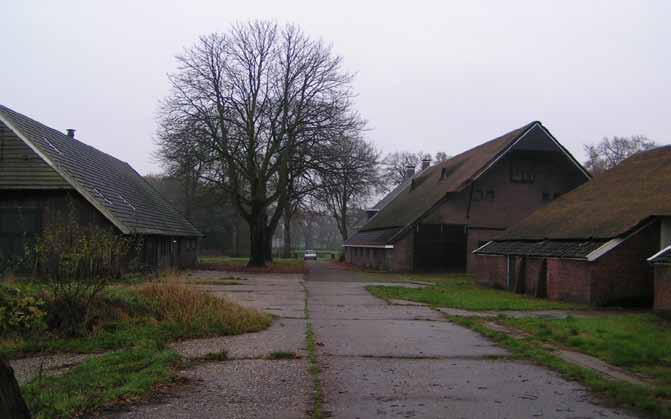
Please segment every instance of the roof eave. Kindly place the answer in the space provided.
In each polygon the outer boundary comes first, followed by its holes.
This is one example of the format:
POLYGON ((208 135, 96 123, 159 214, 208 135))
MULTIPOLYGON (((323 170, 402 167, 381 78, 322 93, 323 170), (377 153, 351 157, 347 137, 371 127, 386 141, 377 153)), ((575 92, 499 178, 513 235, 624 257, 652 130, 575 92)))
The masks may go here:
POLYGON ((61 176, 81 195, 93 206, 99 211, 116 227, 124 234, 131 234, 131 230, 119 220, 109 211, 89 194, 89 193, 70 177, 68 173, 62 169, 56 164, 27 138, 27 137, 0 113, 0 121, 4 124, 35 153, 61 176))

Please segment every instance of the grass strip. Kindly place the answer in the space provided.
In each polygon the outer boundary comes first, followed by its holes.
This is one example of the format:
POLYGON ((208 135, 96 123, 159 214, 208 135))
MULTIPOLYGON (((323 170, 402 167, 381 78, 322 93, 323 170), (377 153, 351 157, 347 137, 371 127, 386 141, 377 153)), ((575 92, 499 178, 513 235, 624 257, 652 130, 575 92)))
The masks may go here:
POLYGON ((530 334, 540 343, 546 342, 559 346, 566 346, 600 359, 610 364, 653 378, 659 384, 658 390, 665 388, 666 393, 671 394, 671 333, 669 321, 651 313, 627 313, 582 317, 569 316, 564 319, 499 319, 500 323, 522 330, 530 334))
POLYGON ((411 288, 395 286, 370 286, 366 289, 373 295, 384 300, 399 299, 424 303, 437 307, 447 307, 470 310, 518 310, 522 311, 555 309, 566 310, 585 309, 584 305, 568 303, 530 297, 501 290, 480 287, 471 276, 450 276, 432 285, 421 288, 411 288))
POLYGON ((576 381, 583 384, 596 394, 603 397, 607 400, 620 406, 637 409, 658 418, 671 418, 671 411, 664 400, 657 399, 659 395, 654 388, 650 387, 615 381, 607 379, 595 371, 565 361, 556 356, 550 351, 541 347, 536 341, 527 339, 515 339, 504 333, 493 330, 484 325, 482 319, 477 319, 454 316, 449 316, 450 321, 473 330, 491 339, 511 352, 515 358, 529 360, 558 372, 565 378, 576 381))
POLYGON ((164 349, 153 342, 144 342, 131 349, 117 352, 90 359, 59 376, 39 377, 23 387, 22 391, 35 419, 81 417, 103 406, 116 402, 137 400, 149 392, 157 385, 171 382, 175 375, 175 367, 179 364, 180 358, 174 351, 164 349))
POLYGON ((320 378, 321 370, 318 363, 316 348, 316 342, 308 307, 308 293, 307 288, 304 288, 305 296, 305 301, 304 310, 306 321, 306 342, 308 355, 309 371, 312 378, 313 386, 313 407, 311 413, 312 419, 320 419, 324 418, 324 414, 322 410, 324 396, 320 378))

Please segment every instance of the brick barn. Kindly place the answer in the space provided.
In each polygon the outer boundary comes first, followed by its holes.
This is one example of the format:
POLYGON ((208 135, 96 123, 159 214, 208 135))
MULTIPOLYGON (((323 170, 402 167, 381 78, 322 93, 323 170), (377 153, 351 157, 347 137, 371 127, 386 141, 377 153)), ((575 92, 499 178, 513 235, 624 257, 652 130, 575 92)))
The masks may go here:
POLYGON ((0 261, 24 253, 26 242, 39 235, 48 224, 74 221, 83 225, 107 226, 120 234, 141 236, 143 244, 141 259, 145 266, 158 270, 171 267, 189 267, 197 263, 198 241, 202 234, 198 231, 129 165, 74 138, 74 130, 69 130, 67 135, 0 105, 0 261))
POLYGON ((346 262, 378 270, 402 271, 421 270, 471 272, 474 268, 474 250, 535 210, 589 180, 589 174, 540 122, 533 122, 433 166, 424 161, 420 173, 412 174, 368 213, 372 216, 367 223, 344 244, 346 262))
MULTIPOLYGON (((475 251, 477 278, 481 283, 541 297, 600 305, 621 304, 652 305, 654 293, 654 270, 647 260, 671 242, 671 147, 667 146, 637 154, 538 211, 475 251)), ((671 307, 671 287, 663 281, 669 278, 666 268, 660 266, 658 278, 660 295, 655 296, 671 307)))

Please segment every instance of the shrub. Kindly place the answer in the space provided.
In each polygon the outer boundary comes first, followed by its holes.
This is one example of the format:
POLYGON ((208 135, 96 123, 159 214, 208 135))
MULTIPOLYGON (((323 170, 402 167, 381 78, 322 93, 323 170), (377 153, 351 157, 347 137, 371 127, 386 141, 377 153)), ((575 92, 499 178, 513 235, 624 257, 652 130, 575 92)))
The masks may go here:
POLYGON ((45 303, 42 299, 32 296, 24 295, 20 288, 0 287, 0 334, 25 334, 31 332, 42 330, 45 328, 45 318, 46 312, 44 311, 45 303))
POLYGON ((131 254, 133 247, 133 240, 118 234, 114 231, 96 226, 83 226, 75 222, 60 224, 52 224, 45 228, 35 247, 35 261, 49 283, 53 299, 48 321, 50 326, 69 336, 78 336, 84 333, 90 308, 97 295, 102 291, 111 278, 120 276, 123 263, 131 254))

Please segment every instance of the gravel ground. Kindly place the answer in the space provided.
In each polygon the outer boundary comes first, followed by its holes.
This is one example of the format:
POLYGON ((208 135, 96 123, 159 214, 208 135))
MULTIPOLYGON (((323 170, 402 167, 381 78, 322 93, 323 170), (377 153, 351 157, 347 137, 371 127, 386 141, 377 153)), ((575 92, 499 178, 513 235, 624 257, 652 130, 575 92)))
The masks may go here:
POLYGON ((268 357, 272 352, 293 352, 302 357, 306 355, 305 328, 305 321, 298 319, 280 319, 275 320, 270 328, 260 332, 233 336, 189 340, 172 344, 171 347, 181 355, 187 358, 199 358, 211 353, 226 351, 229 359, 237 359, 260 358, 268 357))
POLYGON ((307 418, 310 405, 310 381, 305 360, 280 361, 260 360, 239 360, 219 363, 207 363, 180 373, 191 382, 186 388, 181 388, 178 393, 157 404, 147 404, 134 407, 132 411, 118 412, 104 417, 133 419, 146 418, 175 419, 188 418, 208 418, 247 419, 251 418, 294 419, 307 418))
POLYGON ((100 354, 57 354, 55 355, 47 355, 36 357, 18 359, 9 361, 10 365, 14 369, 16 378, 19 384, 22 385, 37 377, 41 372, 45 375, 55 375, 62 374, 70 368, 94 356, 100 356, 100 354))

